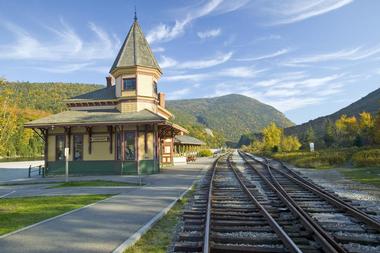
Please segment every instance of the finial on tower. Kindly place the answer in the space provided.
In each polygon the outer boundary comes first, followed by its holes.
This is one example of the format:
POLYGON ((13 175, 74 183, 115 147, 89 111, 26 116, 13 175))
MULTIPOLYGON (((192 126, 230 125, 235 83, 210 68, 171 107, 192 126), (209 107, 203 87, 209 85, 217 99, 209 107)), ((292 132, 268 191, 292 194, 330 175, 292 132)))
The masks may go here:
POLYGON ((134 14, 134 20, 136 23, 137 19, 137 15, 136 6, 133 8, 135 9, 134 14))

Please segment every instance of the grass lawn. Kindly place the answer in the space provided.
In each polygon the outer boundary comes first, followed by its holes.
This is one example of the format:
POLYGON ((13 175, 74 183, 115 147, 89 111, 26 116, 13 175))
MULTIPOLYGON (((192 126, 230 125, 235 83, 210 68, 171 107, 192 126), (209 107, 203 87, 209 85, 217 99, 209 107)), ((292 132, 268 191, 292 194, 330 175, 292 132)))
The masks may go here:
POLYGON ((79 196, 74 196, 34 197, 12 198, 7 199, 7 198, 0 199, 0 235, 5 234, 35 223, 81 207, 104 199, 110 197, 110 195, 83 195, 79 196))
POLYGON ((139 186, 139 184, 137 183, 121 182, 105 180, 94 180, 92 181, 74 181, 62 183, 61 184, 50 187, 51 188, 74 187, 89 187, 108 186, 139 186))
POLYGON ((360 183, 370 184, 375 186, 380 187, 380 167, 366 167, 362 168, 344 168, 337 170, 340 172, 345 176, 355 181, 362 182, 360 183))
POLYGON ((154 253, 165 253, 173 238, 176 225, 180 219, 184 207, 194 192, 194 186, 182 199, 178 201, 166 215, 160 220, 145 234, 140 238, 135 245, 123 252, 126 253, 147 253, 145 252, 154 253))

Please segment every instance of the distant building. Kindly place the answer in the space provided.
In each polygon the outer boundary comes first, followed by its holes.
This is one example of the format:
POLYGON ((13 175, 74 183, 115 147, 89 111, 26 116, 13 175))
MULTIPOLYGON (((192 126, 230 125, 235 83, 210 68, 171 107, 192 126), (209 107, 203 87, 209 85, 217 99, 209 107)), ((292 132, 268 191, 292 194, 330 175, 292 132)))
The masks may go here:
POLYGON ((63 174, 65 165, 64 148, 69 148, 69 162, 70 174, 121 174, 154 173, 159 171, 160 163, 173 163, 173 139, 175 135, 187 133, 186 129, 169 121, 172 115, 165 107, 165 96, 157 91, 157 83, 161 76, 162 72, 153 54, 136 18, 110 70, 110 76, 106 78, 108 87, 65 100, 69 110, 27 123, 24 127, 33 128, 36 132, 40 132, 45 142, 45 165, 48 174, 63 174))

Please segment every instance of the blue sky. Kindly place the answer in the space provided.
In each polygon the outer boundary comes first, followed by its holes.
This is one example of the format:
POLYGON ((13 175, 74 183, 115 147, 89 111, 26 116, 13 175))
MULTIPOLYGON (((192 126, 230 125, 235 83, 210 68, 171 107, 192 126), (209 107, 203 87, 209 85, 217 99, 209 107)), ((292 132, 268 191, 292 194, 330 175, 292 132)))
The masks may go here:
POLYGON ((122 42, 133 21, 133 11, 136 4, 139 22, 164 72, 158 87, 171 99, 207 97, 238 93, 253 97, 282 111, 294 122, 301 123, 316 117, 332 113, 380 87, 380 1, 368 0, 222 0, 108 1, 93 0, 37 1, 30 0, 16 1, 0 0, 0 75, 9 80, 39 82, 56 81, 104 84, 106 76, 122 42))

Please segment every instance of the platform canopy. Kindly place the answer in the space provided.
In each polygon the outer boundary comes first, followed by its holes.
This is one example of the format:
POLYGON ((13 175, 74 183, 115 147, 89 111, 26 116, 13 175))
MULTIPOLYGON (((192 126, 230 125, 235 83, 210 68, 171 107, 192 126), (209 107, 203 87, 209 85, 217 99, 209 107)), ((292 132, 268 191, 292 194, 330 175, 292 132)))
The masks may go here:
POLYGON ((194 137, 186 135, 177 135, 176 137, 175 135, 174 143, 178 144, 187 145, 191 145, 200 146, 207 145, 204 142, 194 137))
POLYGON ((121 113, 116 110, 93 110, 89 111, 66 111, 39 119, 29 122, 24 126, 30 128, 40 128, 56 126, 65 126, 63 127, 72 126, 109 125, 135 124, 144 123, 158 123, 165 124, 166 120, 162 117, 148 110, 144 110, 136 112, 126 113, 121 113))

